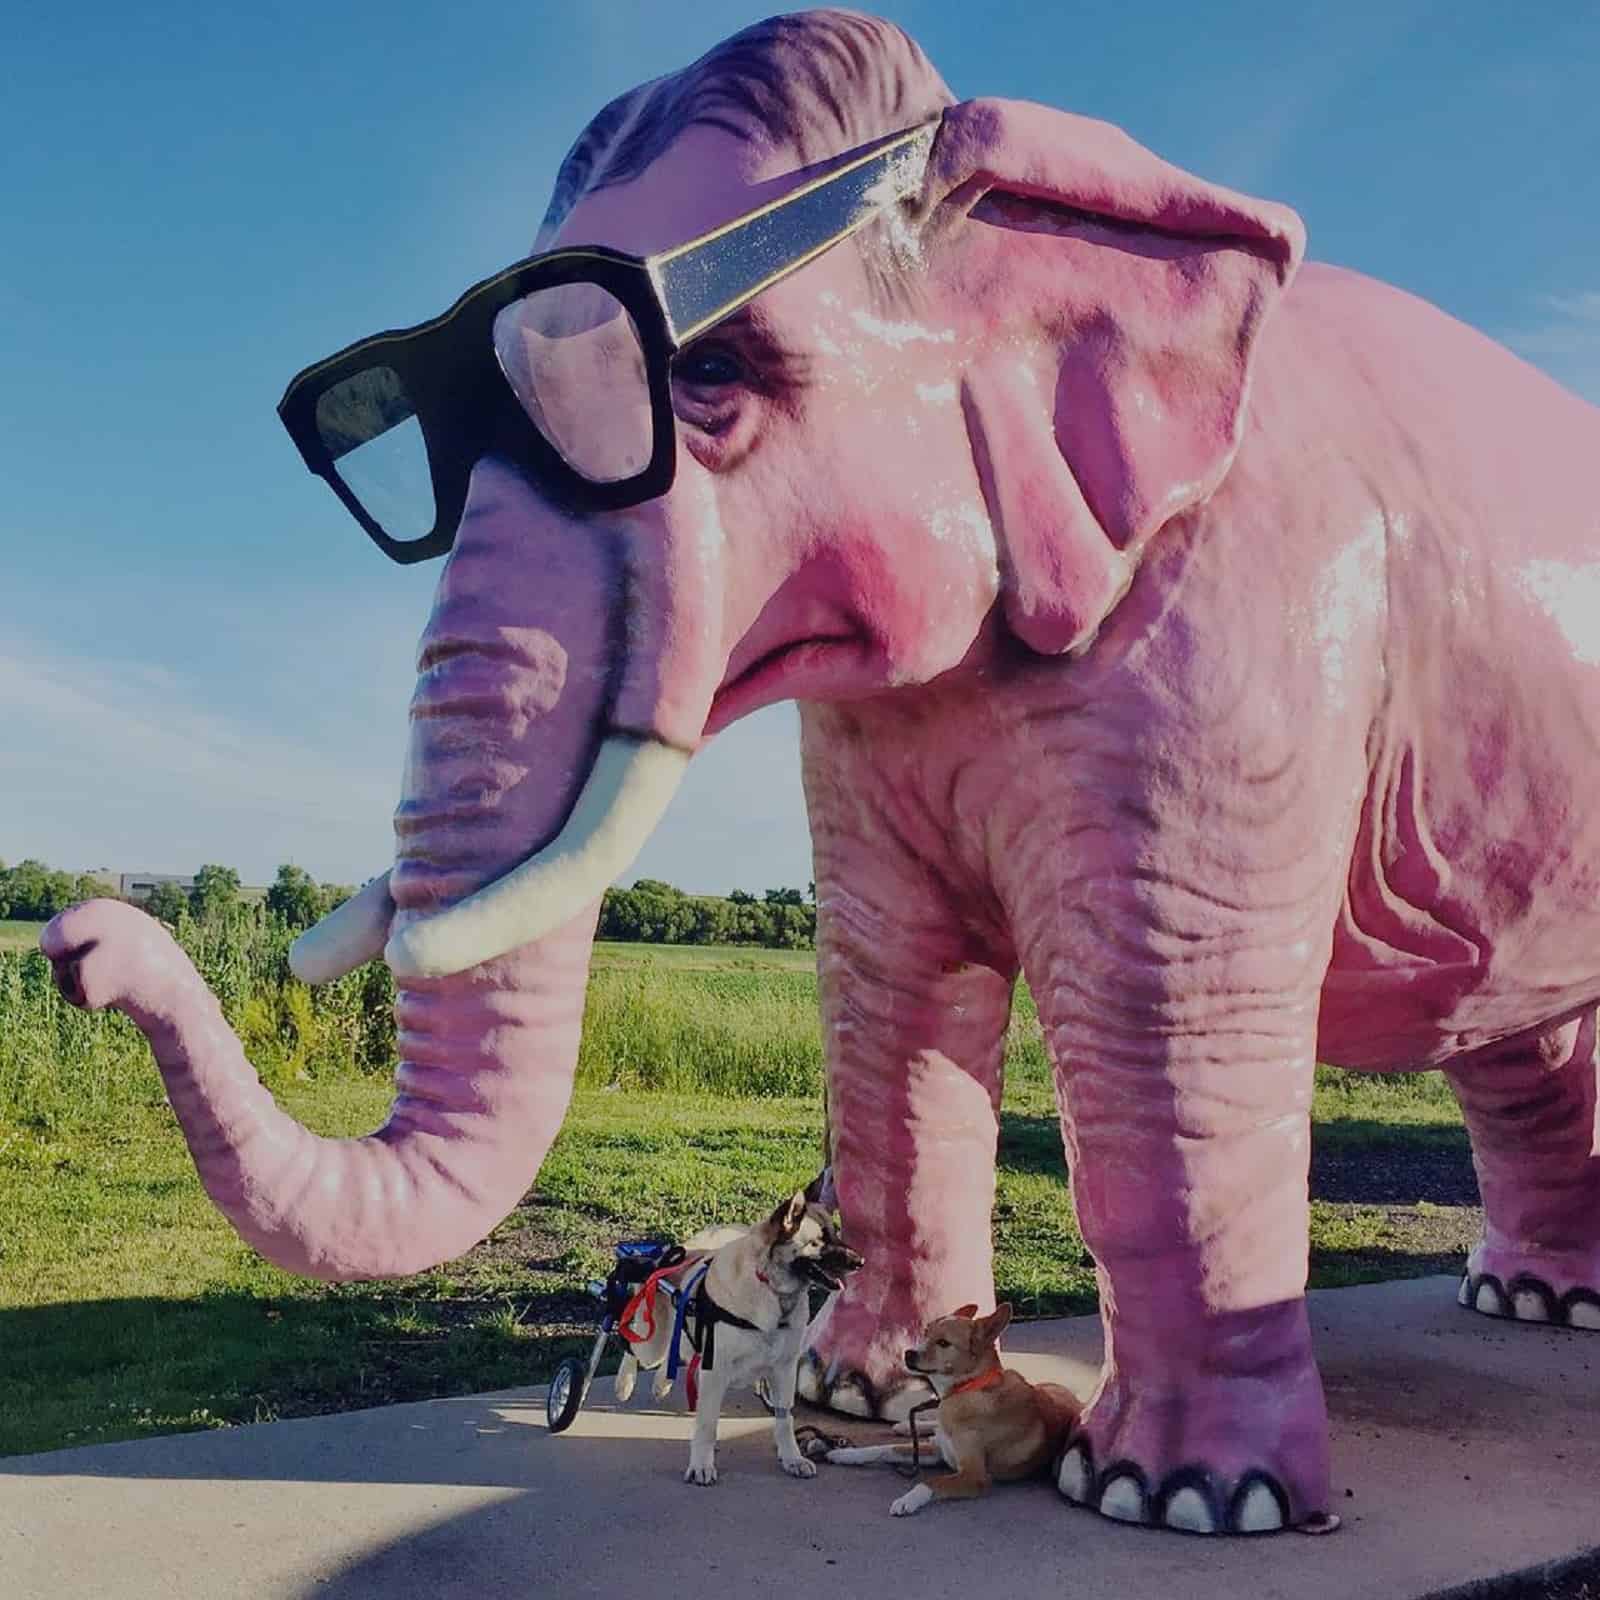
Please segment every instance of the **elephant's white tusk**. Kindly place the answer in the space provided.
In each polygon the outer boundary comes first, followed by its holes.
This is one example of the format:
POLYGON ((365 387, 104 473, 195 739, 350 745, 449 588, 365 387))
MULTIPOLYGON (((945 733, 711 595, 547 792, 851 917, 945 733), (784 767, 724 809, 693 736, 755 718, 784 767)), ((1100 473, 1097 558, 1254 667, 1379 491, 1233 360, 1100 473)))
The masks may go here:
POLYGON ((391 970, 399 977, 442 977, 461 972, 553 931, 598 896, 632 863, 677 790, 689 758, 683 751, 652 741, 614 735, 605 740, 570 817, 558 837, 511 871, 444 911, 398 930, 383 951, 391 970))
POLYGON ((383 949, 394 914, 394 905, 389 892, 389 871, 384 872, 298 937, 291 946, 288 959, 292 974, 304 982, 314 984, 329 982, 376 958, 383 949))

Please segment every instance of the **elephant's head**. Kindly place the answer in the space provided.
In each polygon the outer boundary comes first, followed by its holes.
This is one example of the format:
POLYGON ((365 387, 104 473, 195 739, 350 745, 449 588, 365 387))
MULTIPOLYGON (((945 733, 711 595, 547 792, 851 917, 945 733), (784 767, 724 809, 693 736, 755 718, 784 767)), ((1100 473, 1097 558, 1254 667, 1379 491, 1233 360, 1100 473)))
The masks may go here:
POLYGON ((348 383, 313 385, 324 471, 381 544, 401 555, 339 452, 375 414, 427 438, 436 501, 422 549, 451 548, 421 647, 395 868, 301 941, 296 969, 326 978, 384 950, 401 981, 402 1093, 383 1135, 392 1151, 418 1128, 445 1136, 387 1196, 447 1194, 455 1222, 412 1229, 407 1250, 294 1252, 328 1271, 414 1263, 466 1246, 504 1215, 536 1170, 565 1102, 598 894, 631 863, 699 743, 744 714, 776 700, 850 698, 906 689, 975 663, 1006 633, 1038 653, 1085 649, 1156 529, 1218 486, 1239 440, 1256 338, 1302 249, 1294 214, 1212 188, 1163 163, 1111 127, 1032 105, 953 99, 915 45, 888 23, 822 11, 762 23, 602 111, 567 157, 538 244, 668 258, 649 269, 657 300, 622 322, 594 281, 477 303, 434 331, 413 368, 393 335, 348 383), (810 188, 917 128, 821 253, 810 188), (760 211, 735 252, 672 255, 675 247, 760 211), (718 304, 718 273, 752 288, 731 315, 696 328, 692 307, 718 304), (626 480, 653 490, 627 504, 626 480))
MULTIPOLYGON (((917 48, 892 26, 844 13, 811 13, 747 29, 682 74, 650 84, 602 111, 566 160, 539 243, 543 250, 599 245, 649 260, 669 327, 717 302, 723 279, 769 285, 667 352, 660 375, 671 437, 649 498, 619 509, 578 505, 528 459, 478 457, 424 650, 396 898, 411 913, 397 924, 386 953, 401 975, 440 975, 497 955, 565 923, 629 865, 699 742, 751 710, 779 699, 855 698, 928 681, 962 665, 1002 626, 1034 652, 1081 651, 1123 591, 1154 530, 1212 492, 1230 464, 1242 427, 1253 350, 1264 316, 1296 267, 1303 241, 1293 213, 1210 187, 1166 165, 1111 127, 1037 106, 991 101, 956 104, 917 48), (489 775, 460 765, 506 748, 531 687, 502 681, 503 703, 474 699, 470 730, 438 719, 443 681, 509 665, 528 648, 550 653, 535 676, 552 700, 528 756, 489 775), (462 901, 463 878, 435 873, 435 841, 487 823, 460 815, 467 794, 506 824, 481 866, 502 874, 548 834, 524 809, 562 811, 566 827, 530 861, 462 901), (921 126, 841 247, 816 255, 815 188, 921 126), (676 261, 682 244, 762 211, 757 223, 676 261), (414 849, 417 804, 446 825, 414 849)), ((488 322, 503 383, 565 460, 592 462, 604 487, 651 456, 647 365, 620 303, 594 283, 567 284, 510 301, 488 322)), ((308 972, 373 954, 384 906, 338 956, 320 932, 301 951, 308 972)))

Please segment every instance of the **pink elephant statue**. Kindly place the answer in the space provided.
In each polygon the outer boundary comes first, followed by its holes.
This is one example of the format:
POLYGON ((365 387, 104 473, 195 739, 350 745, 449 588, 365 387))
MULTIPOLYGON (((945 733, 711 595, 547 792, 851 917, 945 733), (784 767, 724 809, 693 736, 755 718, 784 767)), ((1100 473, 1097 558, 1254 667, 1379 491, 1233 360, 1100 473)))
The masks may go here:
POLYGON ((449 551, 422 644, 394 866, 296 948, 297 971, 324 978, 384 953, 399 978, 397 1095, 387 1124, 364 1140, 318 1139, 273 1106, 195 972, 157 925, 126 906, 92 901, 57 918, 43 938, 66 994, 122 1009, 147 1032, 206 1187, 246 1240, 289 1269, 332 1279, 408 1274, 468 1249, 520 1201, 563 1118, 574 1069, 599 892, 629 865, 699 745, 757 706, 797 699, 814 851, 834 1181, 848 1231, 868 1262, 811 1328, 802 1391, 843 1411, 897 1417, 914 1397, 901 1356, 929 1315, 993 1300, 990 1232, 1002 1051, 1015 977, 1025 972, 1050 1044, 1078 1219, 1097 1263, 1108 1354, 1102 1381, 1056 1473, 1063 1494, 1120 1519, 1224 1533, 1313 1524, 1329 1510, 1326 1412, 1306 1315, 1309 1113, 1317 1060, 1377 1071, 1443 1068, 1465 1109, 1487 1217, 1461 1300, 1490 1315, 1600 1327, 1595 1015, 1600 983, 1600 414, 1471 329, 1359 274, 1305 263, 1297 215, 1184 174, 1110 126, 1037 105, 953 98, 917 46, 889 23, 831 10, 766 21, 602 110, 564 161, 534 256, 470 291, 434 323, 365 340, 296 378, 281 411, 303 453, 382 548, 402 560, 449 551), (425 444, 420 474, 386 471, 425 444))

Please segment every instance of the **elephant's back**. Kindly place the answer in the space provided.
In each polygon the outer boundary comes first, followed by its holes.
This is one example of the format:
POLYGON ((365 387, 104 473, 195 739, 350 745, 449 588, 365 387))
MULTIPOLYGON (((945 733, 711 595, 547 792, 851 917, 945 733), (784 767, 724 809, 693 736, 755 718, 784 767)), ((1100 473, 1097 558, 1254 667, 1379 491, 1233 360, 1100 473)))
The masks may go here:
POLYGON ((1537 1023, 1600 992, 1600 693, 1600 412, 1482 334, 1411 295, 1352 272, 1312 264, 1294 284, 1267 358, 1317 392, 1324 457, 1341 458, 1365 486, 1384 554, 1383 704, 1368 737, 1368 785, 1322 1002, 1320 1054, 1327 1061, 1379 1070, 1423 1066, 1537 1023))
POLYGON ((1540 488, 1529 480, 1534 472, 1550 488, 1594 482, 1594 466, 1573 458, 1600 445, 1600 409, 1487 335, 1416 295, 1349 269, 1308 261, 1301 269, 1268 329, 1261 360, 1277 368, 1290 367, 1303 388, 1313 385, 1335 400, 1351 419, 1362 418, 1416 452, 1421 465, 1478 479, 1497 473, 1523 493, 1540 488))

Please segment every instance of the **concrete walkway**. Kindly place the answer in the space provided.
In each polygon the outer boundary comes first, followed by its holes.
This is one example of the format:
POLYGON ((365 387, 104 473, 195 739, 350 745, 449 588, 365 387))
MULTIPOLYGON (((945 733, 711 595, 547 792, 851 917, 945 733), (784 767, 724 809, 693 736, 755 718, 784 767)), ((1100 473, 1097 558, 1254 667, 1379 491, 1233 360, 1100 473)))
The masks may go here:
MULTIPOLYGON (((1045 1484, 1000 1489, 980 1503, 932 1507, 913 1519, 890 1519, 887 1504, 904 1486, 890 1470, 822 1467, 815 1481, 788 1480, 777 1470, 767 1421, 751 1397, 724 1419, 720 1485, 705 1490, 682 1483, 689 1419, 651 1407, 644 1383, 630 1408, 614 1408, 604 1379, 567 1435, 546 1432, 542 1391, 527 1390, 0 1460, 0 1595, 12 1600, 349 1600, 359 1597, 644 1596, 1016 1596, 1397 1600, 1571 1556, 1600 1543, 1600 1336, 1497 1323, 1457 1309, 1453 1278, 1313 1294, 1313 1317, 1333 1420, 1334 1485, 1344 1528, 1335 1537, 1210 1540, 1122 1527, 1069 1507, 1045 1484)), ((1008 1358, 1029 1374, 1085 1384, 1099 1359, 1098 1322, 1076 1319, 1021 1325, 1007 1337, 1008 1358)), ((864 1423, 847 1429, 864 1440, 884 1433, 864 1423)))

